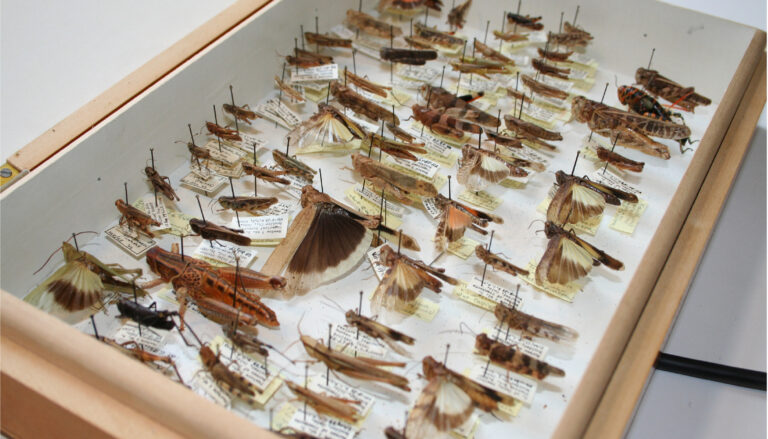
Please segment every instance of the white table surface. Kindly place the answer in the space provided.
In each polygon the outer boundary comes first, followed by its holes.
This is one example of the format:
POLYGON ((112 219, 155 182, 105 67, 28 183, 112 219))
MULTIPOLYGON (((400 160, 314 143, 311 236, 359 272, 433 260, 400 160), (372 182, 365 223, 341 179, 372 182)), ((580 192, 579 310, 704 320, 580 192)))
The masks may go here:
MULTIPOLYGON (((92 0, 72 0, 61 2, 38 0, 18 1, 2 0, 0 12, 0 162, 4 162, 8 156, 231 4, 235 0, 134 0, 127 2, 92 0)), ((766 120, 764 111, 747 155, 664 349, 668 353, 764 371, 766 367, 766 120)), ((650 437, 745 438, 766 436, 766 393, 662 372, 654 372, 626 436, 633 439, 650 437)), ((764 0, 713 1, 673 0, 674 4, 765 29, 766 5, 764 0)))

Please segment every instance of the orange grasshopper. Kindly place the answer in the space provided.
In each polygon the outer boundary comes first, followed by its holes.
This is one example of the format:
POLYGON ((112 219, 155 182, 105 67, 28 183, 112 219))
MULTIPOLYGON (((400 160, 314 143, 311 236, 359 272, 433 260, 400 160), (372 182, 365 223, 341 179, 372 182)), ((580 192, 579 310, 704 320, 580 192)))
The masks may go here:
POLYGON ((286 282, 284 278, 277 276, 271 277, 249 269, 229 267, 215 267, 201 260, 167 251, 155 246, 148 251, 146 259, 150 269, 161 277, 160 282, 171 282, 179 297, 179 315, 183 318, 188 300, 193 300, 202 314, 218 323, 239 320, 246 325, 261 324, 268 327, 278 327, 279 323, 273 310, 262 303, 259 296, 247 290, 250 289, 262 289, 275 290, 284 288, 286 282), (237 281, 238 289, 234 288, 237 281))

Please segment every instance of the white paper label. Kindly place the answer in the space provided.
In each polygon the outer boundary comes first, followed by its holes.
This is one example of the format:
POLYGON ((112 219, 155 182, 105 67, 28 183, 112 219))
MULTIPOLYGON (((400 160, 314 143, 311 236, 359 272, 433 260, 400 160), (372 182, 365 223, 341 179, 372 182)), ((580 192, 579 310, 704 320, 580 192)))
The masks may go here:
POLYGON ((313 81, 331 81, 339 78, 339 70, 337 64, 328 64, 320 66, 290 70, 291 74, 291 83, 313 81))
POLYGON ((489 93, 493 93, 500 85, 495 81, 486 79, 478 75, 462 75, 460 86, 461 89, 479 92, 489 93))
POLYGON ((400 76, 410 79, 425 83, 430 83, 436 79, 440 74, 439 70, 424 66, 403 65, 398 68, 396 73, 400 76))
POLYGON ((161 346, 163 346, 164 336, 154 330, 142 325, 141 331, 137 323, 130 321, 118 329, 113 338, 116 342, 120 344, 131 341, 136 342, 135 346, 130 344, 126 347, 130 348, 137 347, 153 354, 158 355, 167 355, 161 346))
POLYGON ((539 81, 543 83, 548 85, 553 86, 567 92, 571 91, 573 87, 573 83, 565 80, 563 80, 546 75, 539 75, 539 81))
POLYGON ((508 374, 506 370, 497 367, 492 364, 488 366, 486 371, 486 363, 476 363, 472 368, 469 376, 476 381, 490 388, 513 397, 527 404, 531 403, 535 395, 537 384, 534 380, 522 377, 513 373, 508 374))
POLYGON ((421 200, 427 212, 432 218, 437 219, 441 214, 443 210, 439 209, 435 203, 435 199, 430 197, 426 197, 421 200))
POLYGON ((555 121, 556 115, 555 113, 547 109, 534 104, 531 104, 526 101, 526 105, 524 107, 524 115, 526 115, 533 118, 544 122, 551 123, 555 121))
POLYGON ((219 150, 219 146, 217 141, 210 141, 203 147, 209 152, 211 159, 221 162, 229 166, 234 166, 245 155, 242 151, 234 152, 235 148, 230 147, 224 144, 221 145, 221 150, 219 150))
POLYGON ((330 32, 343 39, 353 39, 355 36, 355 32, 351 30, 345 26, 341 24, 339 24, 330 29, 330 32))
MULTIPOLYGON (((355 192, 373 204, 377 206, 382 205, 382 199, 380 195, 370 190, 368 185, 364 189, 361 184, 354 187, 355 192)), ((388 203, 386 208, 387 212, 392 214, 398 217, 402 217, 406 213, 405 208, 394 203, 388 203)))
POLYGON ((634 194, 641 194, 641 191, 630 185, 610 170, 604 170, 601 168, 589 175, 589 180, 609 186, 613 188, 634 194))
POLYGON ((299 115, 290 109, 287 105, 280 103, 276 98, 272 98, 261 104, 257 105, 254 111, 262 116, 290 129, 294 128, 301 123, 301 119, 299 115))
POLYGON ((181 184, 194 190, 202 192, 206 195, 214 195, 227 184, 227 178, 221 176, 213 175, 206 179, 202 177, 193 171, 181 179, 181 184))
MULTIPOLYGON (((291 215, 296 209, 300 207, 297 203, 291 203, 282 201, 266 209, 268 210, 263 211, 263 215, 267 216, 286 215, 291 215)), ((284 185, 280 185, 281 188, 284 185)))
POLYGON ((192 256, 197 257, 203 257, 225 263, 234 266, 236 265, 236 257, 239 258, 239 266, 244 267, 248 267, 257 254, 257 250, 253 249, 240 247, 228 242, 217 242, 203 241, 197 248, 192 256))
POLYGON ((245 157, 247 152, 253 152, 253 146, 255 143, 257 152, 267 144, 266 140, 260 138, 253 134, 240 131, 239 134, 242 140, 240 141, 226 141, 237 148, 229 151, 239 154, 241 158, 245 157))
POLYGON ((157 205, 155 202, 155 197, 152 193, 151 195, 146 195, 143 199, 143 207, 140 209, 150 216, 154 220, 160 223, 160 226, 154 226, 155 230, 171 229, 171 226, 168 212, 164 203, 160 196, 157 197, 157 205))
POLYGON ((417 138, 420 138, 425 144, 425 149, 441 157, 446 158, 453 152, 452 146, 441 140, 432 136, 425 132, 423 136, 421 134, 421 130, 410 126, 408 132, 417 138))
POLYGON ((286 236, 289 219, 287 215, 266 215, 257 217, 245 217, 240 219, 239 227, 236 219, 233 219, 229 226, 231 228, 238 228, 243 230, 243 234, 254 240, 268 240, 281 239, 286 236))
POLYGON ((361 417, 368 413, 376 399, 371 395, 330 376, 327 386, 325 376, 315 376, 310 379, 308 387, 315 392, 324 393, 337 398, 356 401, 359 401, 359 404, 355 404, 361 417))
POLYGON ((196 373, 193 379, 189 384, 193 391, 198 394, 223 407, 229 407, 231 402, 230 396, 222 389, 218 385, 208 371, 201 371, 196 373))
POLYGON ((484 283, 480 277, 474 276, 469 286, 470 289, 477 294, 508 307, 518 309, 521 307, 523 299, 513 291, 492 283, 485 279, 484 283))
POLYGON ((139 258, 151 248, 156 245, 156 241, 142 234, 137 235, 134 231, 127 228, 127 227, 117 225, 105 231, 105 236, 123 250, 135 258, 139 258))
POLYGON ((306 414, 303 408, 299 408, 293 415, 287 426, 288 428, 307 433, 315 437, 330 439, 352 439, 356 433, 355 427, 343 421, 330 417, 320 416, 313 410, 307 409, 306 414))
POLYGON ((368 252, 367 256, 378 279, 381 280, 386 272, 389 268, 382 263, 380 257, 380 253, 383 245, 368 252))
POLYGON ((440 164, 425 158, 420 158, 416 161, 408 160, 395 157, 391 157, 392 161, 399 165, 427 178, 428 179, 432 179, 440 168, 440 164))
POLYGON ((342 350, 349 355, 353 355, 355 351, 365 357, 382 358, 386 356, 387 349, 383 346, 375 339, 362 332, 358 333, 358 329, 354 327, 346 325, 338 325, 334 327, 331 339, 331 345, 334 350, 342 350))
POLYGON ((512 332, 507 333, 503 327, 500 332, 497 328, 493 328, 486 331, 492 339, 496 339, 497 335, 502 338, 504 338, 503 343, 509 346, 512 346, 519 350, 523 353, 539 360, 544 360, 548 351, 548 347, 544 345, 520 336, 519 334, 512 332))

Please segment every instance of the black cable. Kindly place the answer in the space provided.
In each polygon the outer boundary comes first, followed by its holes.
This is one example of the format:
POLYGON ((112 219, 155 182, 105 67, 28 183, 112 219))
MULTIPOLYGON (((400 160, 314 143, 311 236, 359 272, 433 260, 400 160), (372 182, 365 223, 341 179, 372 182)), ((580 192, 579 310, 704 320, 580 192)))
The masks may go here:
POLYGON ((654 366, 656 369, 703 379, 759 390, 766 391, 766 373, 752 370, 728 366, 720 364, 687 358, 660 352, 657 358, 654 366))

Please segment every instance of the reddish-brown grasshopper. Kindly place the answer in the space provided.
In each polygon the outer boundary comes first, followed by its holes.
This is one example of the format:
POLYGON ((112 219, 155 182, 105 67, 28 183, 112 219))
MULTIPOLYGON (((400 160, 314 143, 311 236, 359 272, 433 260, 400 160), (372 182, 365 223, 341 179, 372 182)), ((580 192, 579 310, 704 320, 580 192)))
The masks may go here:
POLYGON ((568 93, 556 87, 551 86, 535 80, 536 79, 524 74, 521 77, 523 84, 527 86, 533 92, 540 95, 557 99, 562 100, 566 99, 568 97, 568 93))
POLYGON ((251 175, 268 182, 277 183, 285 185, 289 185, 290 181, 284 178, 280 177, 280 175, 285 175, 288 171, 275 171, 247 162, 242 162, 243 171, 248 175, 251 175))
POLYGON ((314 44, 318 46, 335 47, 352 48, 352 40, 348 39, 338 38, 311 32, 305 32, 304 36, 308 44, 314 44))
POLYGON ((476 39, 475 39, 473 44, 475 49, 486 58, 491 60, 509 65, 515 65, 515 62, 511 59, 505 56, 500 52, 483 43, 476 39))
POLYGON ((393 26, 389 23, 378 20, 367 14, 353 9, 348 9, 346 15, 346 20, 349 25, 356 29, 368 34, 382 38, 393 38, 402 35, 402 29, 398 26, 393 26))
POLYGON ((212 122, 206 122, 206 127, 210 134, 214 135, 223 139, 231 141, 242 141, 242 137, 240 136, 238 131, 226 128, 216 124, 212 122))
POLYGON ((386 127, 393 136, 402 141, 408 143, 414 143, 416 138, 412 135, 403 129, 395 125, 388 121, 385 125, 386 127))
POLYGON ((569 75, 571 71, 570 68, 559 68, 555 66, 548 64, 541 59, 537 58, 532 60, 532 66, 538 71, 542 74, 550 76, 561 79, 567 80, 569 75))
POLYGON ((486 127, 495 128, 500 125, 500 119, 485 112, 470 103, 470 102, 483 96, 483 92, 462 96, 457 96, 441 87, 434 87, 427 85, 420 87, 420 92, 422 96, 428 102, 427 106, 434 109, 445 108, 445 115, 486 127))
POLYGON ((387 96, 387 92, 393 88, 380 85, 375 83, 356 75, 348 70, 345 69, 345 78, 350 82, 356 86, 371 93, 375 94, 384 98, 388 97, 387 96))
POLYGON ((305 100, 304 96, 298 91, 290 85, 281 80, 277 75, 274 78, 276 86, 280 89, 288 96, 293 99, 297 102, 304 102, 305 100))
POLYGON ((401 342, 408 345, 414 345, 415 339, 403 333, 388 327, 369 318, 361 315, 350 310, 345 313, 345 317, 348 324, 359 329, 362 332, 375 339, 381 340, 389 346, 394 351, 401 355, 407 355, 407 353, 403 348, 396 344, 396 342, 401 342))
POLYGON ((390 110, 386 109, 375 103, 365 98, 337 81, 331 84, 330 90, 332 94, 338 101, 342 105, 349 108, 355 112, 363 115, 373 120, 382 120, 393 121, 397 126, 401 122, 390 110))
POLYGON ((224 103, 223 106, 223 110, 233 116, 238 120, 251 124, 254 119, 261 118, 255 112, 250 110, 249 106, 247 104, 241 107, 230 104, 224 103))
POLYGON ((145 169, 145 173, 149 179, 155 190, 156 190, 166 196, 171 201, 175 200, 180 201, 180 199, 172 187, 170 183, 170 179, 166 176, 162 176, 153 168, 148 165, 145 169))
POLYGON ((437 58, 437 52, 434 50, 420 50, 385 47, 380 48, 380 58, 385 61, 390 61, 396 63, 412 65, 425 65, 427 61, 434 60, 437 58))
POLYGON ((696 106, 701 105, 706 106, 711 104, 711 100, 695 92, 694 87, 685 87, 661 75, 658 71, 638 67, 635 78, 637 82, 645 87, 648 92, 654 95, 659 96, 672 103, 671 108, 677 106, 686 111, 693 112, 696 106))
POLYGON ((484 131, 489 140, 493 141, 496 144, 504 146, 510 148, 523 148, 523 144, 518 138, 507 136, 498 133, 493 130, 484 129, 484 131))
POLYGON ((605 148, 601 146, 597 146, 596 151, 599 160, 606 162, 620 169, 641 173, 644 167, 644 162, 637 162, 605 148))
POLYGON ((333 58, 329 56, 325 56, 297 48, 295 48, 293 57, 290 55, 286 56, 286 62, 290 65, 305 68, 314 67, 333 63, 333 58))
POLYGON ((239 373, 232 370, 220 360, 220 353, 215 355, 208 345, 203 345, 199 351, 200 358, 203 364, 215 381, 220 387, 234 396, 243 400, 251 404, 255 404, 255 398, 261 393, 260 389, 249 381, 239 373))
POLYGON ((477 245, 475 249, 476 256, 481 260, 497 270, 502 271, 513 276, 521 275, 526 276, 530 273, 529 272, 510 263, 504 259, 486 249, 486 247, 482 245, 477 245))
POLYGON ((289 156, 278 150, 272 150, 272 156, 276 163, 284 169, 286 173, 298 176, 312 182, 317 172, 313 169, 299 160, 289 156))
POLYGON ((425 126, 430 128, 430 131, 448 137, 459 140, 464 137, 465 132, 476 134, 484 132, 481 126, 452 117, 446 114, 445 110, 425 107, 415 103, 412 107, 413 117, 425 126))
POLYGON ((314 409, 317 413, 335 417, 351 424, 357 423, 360 419, 360 414, 353 404, 359 404, 360 401, 344 399, 313 391, 290 381, 286 379, 285 383, 292 392, 301 400, 305 402, 314 409))
POLYGON ((446 32, 441 32, 434 28, 426 26, 420 22, 416 22, 414 25, 414 31, 417 36, 434 44, 446 47, 453 48, 458 47, 464 44, 464 40, 446 32))
POLYGON ((549 51, 539 48, 537 50, 540 57, 550 60, 555 61, 562 62, 567 60, 574 52, 573 51, 559 52, 553 51, 549 51))
POLYGON ((490 78, 486 75, 493 74, 508 74, 512 73, 509 66, 504 64, 488 61, 474 60, 474 63, 462 62, 451 62, 450 64, 454 71, 458 71, 462 73, 468 73, 477 74, 486 78, 490 78))
POLYGON ((260 215, 267 209, 278 202, 277 197, 261 197, 239 196, 222 196, 217 199, 219 203, 224 209, 228 209, 240 212, 248 212, 254 215, 260 215))
POLYGON ((242 246, 249 246, 252 240, 246 236, 241 234, 244 230, 240 229, 235 229, 218 225, 209 221, 193 218, 189 220, 189 224, 194 233, 209 241, 220 240, 227 241, 242 246))
POLYGON ((465 17, 472 3, 472 0, 466 0, 465 2, 456 6, 449 12, 447 20, 448 24, 454 28, 462 29, 466 21, 465 17))
POLYGON ((494 314, 499 321, 508 325, 512 329, 523 331, 523 335, 527 335, 546 338, 555 342, 565 340, 569 341, 574 340, 578 337, 578 333, 572 329, 565 326, 550 322, 525 313, 519 310, 511 308, 499 303, 494 310, 494 314))
POLYGON ((541 16, 535 17, 528 15, 522 15, 510 12, 506 14, 508 23, 532 30, 540 30, 544 28, 543 24, 539 22, 542 18, 541 16))
POLYGON ((99 340, 123 353, 136 359, 143 363, 148 364, 164 363, 173 368, 181 384, 185 384, 173 360, 170 356, 163 356, 151 353, 141 348, 136 341, 131 340, 121 343, 119 343, 112 339, 104 337, 99 339, 99 340))
POLYGON ((423 148, 424 144, 404 143, 389 139, 375 133, 370 133, 365 138, 361 144, 361 148, 370 148, 375 147, 395 157, 415 161, 419 160, 415 154, 426 154, 427 150, 423 148))
POLYGON ((139 234, 138 232, 142 232, 149 237, 153 237, 155 236, 149 229, 150 226, 160 226, 161 224, 150 216, 135 207, 129 205, 121 199, 115 200, 115 205, 121 214, 120 225, 126 224, 137 233, 137 238, 139 234))
POLYGON ((395 195, 402 202, 409 203, 408 194, 431 197, 437 195, 437 189, 430 183, 403 173, 359 154, 352 154, 352 161, 354 170, 377 187, 383 188, 395 195))
POLYGON ((504 115, 504 121, 508 129, 515 132, 518 137, 529 139, 541 139, 555 141, 563 140, 561 133, 547 130, 535 124, 513 116, 511 115, 504 115))
POLYGON ((532 377, 536 379, 541 380, 550 375, 561 377, 566 375, 564 371, 545 362, 532 357, 511 346, 506 345, 498 341, 493 340, 485 334, 477 334, 475 348, 480 355, 488 356, 491 362, 511 372, 532 377))
MULTIPOLYGON (((195 301, 201 311, 224 317, 231 321, 238 318, 246 325, 250 319, 269 327, 278 327, 279 323, 274 312, 262 303, 258 295, 248 292, 247 289, 281 289, 285 287, 285 279, 278 276, 267 276, 252 270, 227 267, 214 267, 203 261, 188 256, 182 257, 178 254, 166 251, 156 246, 149 250, 146 257, 147 262, 152 271, 158 274, 163 282, 171 282, 180 296, 179 314, 183 317, 186 307, 187 297, 195 301), (235 289, 235 283, 243 288, 235 289)), ((224 318, 215 320, 221 322, 224 318)))

